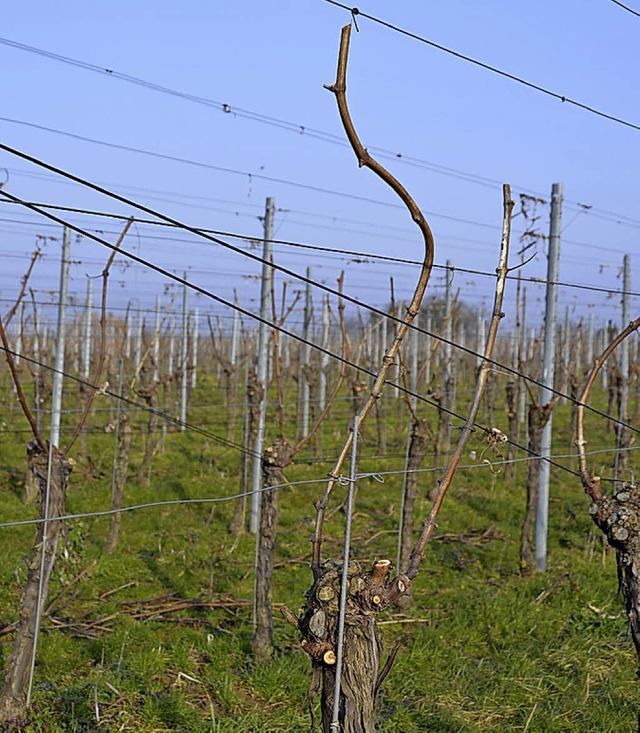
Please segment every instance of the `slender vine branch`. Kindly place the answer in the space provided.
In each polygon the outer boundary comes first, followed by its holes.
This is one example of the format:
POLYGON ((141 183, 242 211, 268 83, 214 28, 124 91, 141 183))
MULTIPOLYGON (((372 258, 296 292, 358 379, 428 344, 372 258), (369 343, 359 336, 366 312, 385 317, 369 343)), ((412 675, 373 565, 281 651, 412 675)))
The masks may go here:
MULTIPOLYGON (((375 403, 380 398, 387 373, 410 326, 417 315, 429 278, 433 263, 434 253, 434 240, 429 225, 416 203, 401 183, 368 153, 360 141, 350 116, 346 96, 346 75, 351 25, 342 28, 336 80, 335 84, 327 88, 335 94, 338 109, 345 132, 360 166, 368 167, 396 192, 407 208, 413 220, 419 228, 424 238, 425 254, 419 278, 405 319, 400 326, 379 370, 368 398, 357 417, 356 428, 360 429, 375 403)), ((316 577, 320 572, 320 561, 325 511, 331 494, 352 444, 353 435, 350 431, 331 473, 329 481, 322 497, 316 504, 316 521, 312 541, 312 569, 316 577)))
POLYGON ((306 435, 301 438, 293 448, 292 455, 295 455, 300 449, 305 446, 317 431, 331 409, 341 387, 347 375, 348 370, 347 359, 348 340, 346 326, 344 316, 344 304, 341 297, 343 290, 344 270, 338 278, 338 286, 339 298, 338 305, 340 325, 342 338, 341 357, 342 357, 341 366, 338 378, 328 399, 324 408, 318 416, 314 424, 306 435))
POLYGON ((584 438, 584 410, 595 380, 603 365, 621 342, 640 327, 640 317, 633 321, 613 339, 596 360, 588 376, 577 404, 576 419, 576 429, 577 435, 576 444, 578 448, 581 481, 585 491, 595 503, 603 498, 600 481, 600 477, 591 475, 587 468, 587 459, 585 449, 587 442, 584 438))
MULTIPOLYGON (((106 315, 107 285, 110 268, 117 252, 134 220, 131 216, 127 221, 116 243, 102 272, 103 285, 102 290, 100 328, 100 347, 98 361, 92 383, 98 385, 104 365, 105 357, 106 333, 106 315)), ((81 432, 85 424, 94 401, 100 390, 92 390, 87 398, 83 412, 77 423, 70 440, 62 453, 66 456, 68 454, 81 432)))
POLYGON ((41 250, 38 248, 32 253, 30 262, 27 271, 22 279, 21 289, 15 302, 5 317, 5 325, 8 327, 17 310, 19 305, 23 298, 26 290, 26 287, 36 262, 41 255, 41 250))
POLYGON ((16 368, 14 357, 9 345, 1 316, 0 319, 0 338, 4 347, 5 355, 13 380, 17 393, 19 402, 32 430, 34 438, 41 450, 46 451, 46 445, 40 433, 35 419, 28 406, 22 387, 20 378, 16 368))
POLYGON ((479 371, 473 399, 465 422, 461 430, 460 437, 451 459, 438 486, 438 490, 428 517, 423 526, 422 531, 412 555, 409 566, 404 574, 409 581, 414 580, 425 554, 426 546, 436 526, 436 520, 446 494, 463 455, 464 449, 475 429, 474 424, 488 377, 492 367, 490 361, 492 357, 499 325, 504 315, 502 308, 506 278, 508 273, 508 258, 512 211, 514 203, 511 199, 510 188, 506 183, 503 187, 503 222, 502 239, 492 317, 482 362, 479 371))

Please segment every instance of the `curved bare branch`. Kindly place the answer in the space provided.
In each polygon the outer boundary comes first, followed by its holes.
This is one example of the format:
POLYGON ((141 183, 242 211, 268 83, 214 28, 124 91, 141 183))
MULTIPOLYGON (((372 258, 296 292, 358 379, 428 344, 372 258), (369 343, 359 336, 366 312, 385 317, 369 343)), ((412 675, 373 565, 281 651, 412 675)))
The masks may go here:
MULTIPOLYGON (((368 398, 357 417, 357 426, 359 430, 372 408, 380 397, 387 373, 407 332, 418 312, 432 269, 434 254, 434 240, 429 225, 416 203, 401 183, 368 153, 359 139, 349 113, 346 97, 346 74, 351 27, 348 25, 342 28, 336 83, 327 88, 335 94, 339 112, 345 131, 360 166, 369 168, 394 190, 406 206, 413 220, 419 228, 424 238, 425 253, 419 278, 411 301, 407 309, 407 316, 398 329, 395 338, 385 356, 368 398)), ((312 568, 316 576, 319 571, 324 517, 327 504, 350 449, 352 441, 352 433, 349 433, 337 460, 330 474, 330 479, 321 500, 316 503, 316 520, 312 542, 312 568)))
POLYGON ((614 338, 595 361, 594 365, 586 380, 577 405, 576 418, 576 428, 577 435, 576 444, 578 448, 581 481, 584 489, 591 499, 596 502, 602 498, 602 494, 599 477, 591 475, 588 470, 585 448, 586 444, 584 437, 584 410, 595 380, 602 367, 609 357, 621 342, 640 327, 640 318, 637 318, 614 338))

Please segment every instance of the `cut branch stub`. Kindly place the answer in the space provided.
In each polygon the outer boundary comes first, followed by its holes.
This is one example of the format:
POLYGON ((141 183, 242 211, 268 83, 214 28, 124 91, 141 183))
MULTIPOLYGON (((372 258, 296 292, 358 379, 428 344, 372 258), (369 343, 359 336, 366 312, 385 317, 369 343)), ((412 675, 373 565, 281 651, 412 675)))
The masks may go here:
MULTIPOLYGON (((605 495, 590 506, 589 511, 594 521, 607 538, 609 544, 616 550, 619 584, 624 599, 632 637, 638 658, 640 662, 640 565, 638 561, 640 557, 640 489, 635 485, 626 484, 613 498, 605 495)), ((599 484, 599 480, 596 476, 593 480, 599 484)), ((640 666, 637 673, 640 677, 640 666)))
MULTIPOLYGON (((376 621, 381 610, 408 591, 410 583, 406 577, 400 576, 390 580, 390 560, 380 559, 369 569, 364 569, 358 561, 349 561, 345 623, 344 662, 341 690, 345 730, 363 733, 374 730, 374 706, 380 678, 380 645, 377 635, 376 621), (348 720, 350 725, 356 721, 356 727, 346 727, 348 720)), ((311 658, 315 672, 322 680, 322 706, 324 729, 329 730, 335 684, 335 670, 338 621, 342 574, 342 565, 331 561, 326 561, 314 583, 306 594, 306 602, 298 620, 298 628, 302 636, 301 646, 311 658)))

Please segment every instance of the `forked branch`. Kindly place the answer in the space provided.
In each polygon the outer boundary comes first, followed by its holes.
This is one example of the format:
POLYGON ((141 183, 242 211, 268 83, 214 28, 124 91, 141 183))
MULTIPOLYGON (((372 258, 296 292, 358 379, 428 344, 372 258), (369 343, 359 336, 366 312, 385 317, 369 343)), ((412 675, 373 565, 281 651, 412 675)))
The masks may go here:
MULTIPOLYGON (((422 531, 411 558, 410 564, 404 575, 409 582, 416 577, 421 562, 424 557, 426 546, 436 526, 436 520, 445 496, 460 462, 465 448, 474 430, 475 421, 488 376, 492 368, 492 358, 499 325, 504 315, 502 308, 505 284, 508 273, 508 257, 511 221, 511 214, 514 204, 511 198, 509 185, 505 184, 503 188, 503 220, 502 239, 492 317, 482 362, 479 371, 475 390, 466 420, 461 430, 457 446, 438 486, 438 490, 429 515, 423 526, 422 531)), ((397 583, 392 583, 391 592, 399 595, 407 585, 405 581, 401 587, 396 589, 397 583)))
POLYGON ((96 396, 101 391, 97 388, 104 365, 105 357, 106 331, 106 314, 107 286, 110 268, 114 260, 116 254, 134 220, 131 216, 127 221, 116 243, 102 272, 102 278, 103 282, 102 287, 100 329, 100 347, 98 361, 92 383, 96 388, 90 392, 89 396, 86 401, 83 412, 75 428, 72 436, 63 453, 66 457, 82 430, 86 421, 96 396))
POLYGON ((35 264, 41 253, 39 248, 33 252, 27 271, 23 277, 19 294, 14 304, 6 316, 4 324, 0 315, 0 336, 7 361, 17 393, 18 399, 24 414, 30 425, 34 438, 42 450, 46 450, 45 443, 38 428, 37 422, 28 406, 14 358, 14 353, 10 348, 5 328, 8 326, 16 311, 24 295, 30 277, 35 264))
POLYGON ((7 329, 24 296, 29 279, 36 262, 41 255, 41 250, 38 248, 32 253, 30 262, 27 271, 23 277, 21 285, 21 289, 15 302, 5 317, 4 321, 7 329))
MULTIPOLYGON (((387 373, 407 332, 418 312, 429 279, 434 257, 434 240, 427 221, 411 196, 401 183, 379 163, 371 157, 360 141, 350 116, 346 96, 346 75, 351 27, 347 25, 342 30, 336 81, 334 85, 327 88, 335 94, 338 108, 344 129, 360 166, 369 168, 394 190, 406 206, 413 220, 419 228, 424 238, 425 254, 419 278, 405 319, 398 329, 394 339, 384 358, 368 398, 361 410, 356 417, 356 425, 359 430, 375 403, 380 398, 387 373)), ((330 478, 322 498, 316 504, 316 520, 312 543, 312 568, 315 576, 319 575, 323 527, 325 512, 331 493, 338 479, 352 443, 352 433, 350 432, 330 474, 330 478)))

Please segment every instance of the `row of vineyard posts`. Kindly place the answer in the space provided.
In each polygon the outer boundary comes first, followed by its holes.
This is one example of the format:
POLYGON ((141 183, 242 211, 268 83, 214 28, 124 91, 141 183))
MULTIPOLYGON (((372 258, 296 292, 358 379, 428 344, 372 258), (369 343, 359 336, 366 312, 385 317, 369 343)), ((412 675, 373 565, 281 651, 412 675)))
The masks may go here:
MULTIPOLYGON (((26 415, 33 438, 28 444, 25 500, 37 505, 42 522, 38 525, 11 653, 3 670, 0 722, 26 718, 39 625, 47 610, 48 588, 56 559, 74 461, 70 450, 85 456, 91 426, 105 424, 115 437, 112 509, 124 507, 130 450, 136 440, 142 455, 136 480, 148 485, 155 456, 166 447, 169 432, 198 424, 197 385, 206 384, 218 407, 216 424, 205 426, 211 435, 242 447, 236 478, 241 495, 228 528, 234 536, 251 529, 257 534, 253 654, 262 661, 274 650, 272 576, 279 515, 278 498, 285 471, 299 452, 311 459, 328 458, 325 436, 328 414, 342 416, 347 436, 316 510, 310 585, 301 614, 283 611, 299 633, 320 687, 323 729, 367 733, 375 730, 377 696, 397 651, 382 665, 376 618, 389 606, 406 604, 447 489, 478 422, 487 427, 476 460, 494 464, 508 482, 517 479, 516 445, 524 443, 534 458, 542 452, 542 435, 564 393, 571 397, 572 431, 565 452, 578 450, 581 482, 592 502, 590 513, 615 550, 634 643, 640 657, 640 583, 635 572, 640 558, 640 493, 628 478, 627 457, 638 420, 638 340, 633 351, 626 338, 638 328, 623 300, 623 328, 588 320, 552 322, 556 343, 551 383, 556 390, 543 396, 520 373, 543 382, 544 327, 527 327, 527 288, 517 279, 516 328, 499 333, 513 203, 508 186, 504 189, 503 226, 495 299, 490 313, 472 310, 455 287, 455 266, 446 262, 443 296, 428 292, 435 246, 426 220, 402 185, 363 149, 350 118, 345 96, 349 25, 342 33, 337 81, 332 86, 345 130, 360 165, 370 169, 398 194, 425 239, 425 254, 415 293, 409 302, 397 301, 391 280, 387 306, 374 314, 345 304, 348 283, 342 274, 333 293, 313 299, 313 270, 308 267, 303 290, 278 289, 269 248, 274 203, 267 201, 261 301, 263 318, 278 328, 264 328, 257 339, 255 326, 237 310, 222 317, 188 310, 187 275, 180 298, 158 298, 155 309, 128 306, 121 311, 107 309, 107 282, 115 251, 103 269, 101 305, 94 307, 89 279, 86 303, 71 316, 61 308, 55 331, 49 323, 47 309, 27 286, 38 257, 36 252, 14 305, 0 319, 0 333, 15 391, 8 401, 5 423, 18 429, 26 415), (364 445, 374 456, 403 455, 406 469, 395 567, 384 557, 367 569, 349 558, 323 559, 324 515, 335 487, 348 484, 350 507, 358 470, 345 477, 342 471, 351 449, 364 445), (597 379, 607 394, 612 438, 619 449, 612 471, 623 487, 609 496, 587 466, 583 408, 597 379), (44 438, 48 424, 61 419, 60 372, 69 372, 77 381, 65 380, 65 395, 75 387, 81 410, 61 425, 68 442, 44 438), (432 511, 419 530, 415 512, 418 469, 442 467, 442 480, 432 482, 432 511), (133 435, 134 410, 144 416, 145 430, 133 435), (497 425, 496 415, 505 413, 508 424, 497 425), (302 323, 293 322, 302 304, 302 323), (61 318, 67 338, 59 339, 61 318), (253 492, 255 513, 247 509, 253 492), (111 394, 126 400, 102 398, 111 394)), ((522 505, 521 573, 533 571, 541 460, 529 460, 526 471, 527 496, 522 505)), ((114 513, 105 550, 113 553, 118 546, 119 514, 114 513)), ((624 293, 630 292, 630 263, 625 257, 624 293)), ((522 199, 520 213, 526 216, 532 202, 522 199)), ((351 458, 356 470, 361 454, 355 449, 351 458)), ((127 236, 128 222, 115 248, 127 236)))

